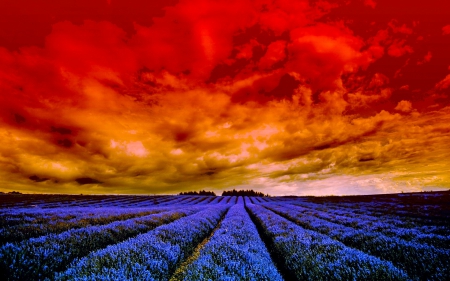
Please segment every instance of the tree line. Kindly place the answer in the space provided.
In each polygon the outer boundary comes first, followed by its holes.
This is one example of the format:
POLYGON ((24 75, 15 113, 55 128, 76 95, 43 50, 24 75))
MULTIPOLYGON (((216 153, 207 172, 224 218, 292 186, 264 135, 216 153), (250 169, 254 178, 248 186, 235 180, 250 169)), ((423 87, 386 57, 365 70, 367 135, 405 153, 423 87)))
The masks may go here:
MULTIPOLYGON (((264 193, 252 190, 238 190, 234 189, 230 191, 223 191, 222 196, 243 196, 264 197, 270 197, 270 195, 268 194, 264 194, 264 193)), ((209 191, 201 190, 199 191, 191 191, 181 192, 177 195, 192 195, 211 196, 217 196, 213 191, 209 191)))
POLYGON ((252 190, 236 190, 234 189, 230 191, 223 191, 222 196, 244 196, 263 197, 270 197, 270 195, 268 194, 264 194, 264 193, 252 190))
POLYGON ((200 190, 200 191, 196 192, 198 191, 192 191, 180 192, 179 195, 193 195, 210 196, 217 196, 214 192, 210 191, 200 190))

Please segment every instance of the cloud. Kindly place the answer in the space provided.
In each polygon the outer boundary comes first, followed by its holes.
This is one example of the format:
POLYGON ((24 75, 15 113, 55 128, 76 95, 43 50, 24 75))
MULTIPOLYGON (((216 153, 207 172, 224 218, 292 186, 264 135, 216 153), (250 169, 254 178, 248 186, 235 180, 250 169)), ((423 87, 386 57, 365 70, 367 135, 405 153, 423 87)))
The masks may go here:
POLYGON ((444 25, 446 26, 442 27, 443 35, 449 35, 450 33, 450 25, 444 25))
MULTIPOLYGON (((127 35, 122 29, 107 21, 97 22, 87 20, 81 25, 75 25, 67 21, 61 22, 53 25, 51 34, 46 37, 45 51, 45 55, 67 71, 76 74, 84 74, 100 70, 103 72, 105 70, 113 73, 118 71, 126 73, 135 71, 138 67, 135 55, 127 43, 127 35)), ((98 76, 104 73, 97 73, 98 76)))
POLYGON ((411 102, 406 100, 403 100, 399 102, 395 108, 395 110, 407 113, 408 111, 409 113, 412 109, 412 105, 411 102))
POLYGON ((388 25, 394 33, 398 33, 405 34, 409 35, 413 33, 413 32, 412 28, 407 27, 407 25, 405 24, 399 25, 397 21, 395 20, 391 20, 388 25))
POLYGON ((149 27, 136 24, 136 34, 131 41, 139 55, 139 60, 148 68, 152 70, 165 69, 173 73, 180 73, 187 70, 191 78, 206 79, 215 65, 228 57, 233 48, 232 34, 254 23, 254 9, 248 1, 217 1, 213 3, 202 0, 197 1, 180 1, 176 6, 167 8, 165 17, 154 19, 154 24, 149 27))
POLYGON ((436 89, 442 90, 446 89, 450 87, 450 74, 448 75, 442 80, 437 83, 435 87, 436 87, 436 89))
MULTIPOLYGON (((316 190, 316 194, 348 193, 347 183, 357 192, 379 192, 398 189, 391 181, 427 178, 426 185, 441 184, 446 179, 442 172, 445 159, 435 155, 448 155, 448 109, 443 102, 432 108, 420 94, 411 94, 416 88, 413 81, 404 81, 394 75, 397 64, 407 65, 401 70, 407 74, 411 67, 432 67, 442 56, 432 48, 423 58, 424 66, 406 63, 414 53, 424 55, 423 48, 417 48, 408 37, 419 32, 418 25, 383 18, 382 26, 375 25, 364 34, 353 28, 350 20, 335 20, 332 16, 338 5, 322 1, 182 1, 149 22, 137 20, 129 31, 117 22, 104 20, 62 21, 54 24, 41 47, 31 46, 12 51, 0 47, 0 103, 0 183, 7 188, 33 192, 134 193, 176 193, 180 190, 207 188, 219 190, 235 186, 254 186, 273 194, 303 194, 316 190), (379 182, 378 178, 391 170, 403 172, 379 182), (325 187, 336 179, 343 183, 332 189, 325 187), (423 173, 418 168, 426 164, 431 167, 423 173)), ((444 91, 449 87, 445 79, 433 83, 434 91, 444 91)), ((364 2, 375 11, 382 5, 373 1, 364 2)))
POLYGON ((75 179, 76 182, 81 185, 90 184, 101 184, 101 182, 97 180, 87 177, 83 178, 79 178, 75 179))
POLYGON ((364 5, 371 7, 373 9, 375 9, 377 4, 374 0, 364 0, 364 5))
POLYGON ((432 54, 429 50, 426 55, 425 55, 423 59, 417 62, 417 65, 420 65, 430 62, 432 58, 432 54))
POLYGON ((148 155, 148 151, 147 150, 140 141, 124 142, 116 142, 115 140, 111 140, 111 146, 113 149, 117 149, 124 152, 125 154, 134 156, 143 157, 147 156, 148 155))
POLYGON ((277 63, 279 63, 286 59, 286 46, 287 42, 282 40, 277 40, 277 41, 270 43, 264 56, 260 59, 259 64, 259 68, 262 69, 269 69, 275 65, 277 63))
POLYGON ((381 73, 375 73, 372 77, 367 84, 363 83, 357 80, 351 83, 356 84, 356 87, 350 84, 347 84, 356 90, 347 93, 347 98, 349 105, 352 109, 365 108, 369 107, 372 104, 386 100, 390 98, 392 94, 392 89, 389 84, 390 84, 390 79, 385 75, 381 73))
POLYGON ((418 192, 422 190, 422 187, 418 184, 410 185, 402 183, 396 182, 393 179, 394 175, 390 174, 385 174, 381 175, 367 175, 361 176, 339 175, 335 175, 328 178, 318 179, 309 181, 285 182, 281 183, 268 180, 263 183, 265 187, 269 182, 276 187, 276 195, 280 196, 287 195, 295 195, 306 196, 310 195, 321 196, 363 195, 372 194, 400 193, 401 192, 418 192))
POLYGON ((358 38, 350 34, 348 30, 342 29, 338 27, 327 25, 319 24, 314 26, 295 29, 291 32, 291 36, 293 43, 288 47, 288 51, 291 57, 287 64, 287 68, 298 73, 303 77, 310 79, 313 90, 335 90, 341 87, 341 74, 348 72, 355 72, 358 68, 366 66, 370 60, 369 55, 360 52, 363 42, 358 38))
POLYGON ((396 57, 400 57, 406 54, 410 54, 414 52, 412 47, 408 45, 405 45, 406 41, 407 40, 395 40, 394 43, 391 44, 388 49, 388 54, 391 56, 396 57))

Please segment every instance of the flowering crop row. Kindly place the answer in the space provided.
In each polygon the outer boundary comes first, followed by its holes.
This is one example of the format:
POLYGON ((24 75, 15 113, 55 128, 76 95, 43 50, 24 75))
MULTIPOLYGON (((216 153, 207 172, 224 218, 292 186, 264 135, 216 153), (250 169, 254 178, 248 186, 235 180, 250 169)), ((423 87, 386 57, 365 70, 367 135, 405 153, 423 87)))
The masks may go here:
POLYGON ((349 212, 346 213, 342 211, 337 214, 329 210, 325 211, 315 210, 295 205, 295 207, 291 205, 291 208, 300 213, 314 216, 331 222, 366 231, 373 232, 378 232, 390 237, 394 237, 408 241, 425 244, 444 249, 450 249, 450 235, 442 235, 422 232, 420 228, 413 228, 411 227, 407 228, 397 226, 401 223, 395 223, 400 219, 388 220, 382 220, 378 218, 370 216, 362 216, 349 212))
POLYGON ((47 216, 35 217, 33 221, 0 229, 0 245, 9 242, 18 242, 29 238, 58 233, 73 229, 82 228, 94 225, 102 225, 114 222, 153 214, 163 211, 165 209, 141 209, 135 210, 131 209, 118 209, 96 210, 88 208, 85 208, 85 213, 79 213, 75 215, 69 215, 67 212, 65 216, 57 215, 51 217, 47 216))
POLYGON ((414 205, 407 202, 400 202, 394 199, 393 201, 388 202, 384 201, 362 202, 351 203, 345 202, 334 203, 333 206, 340 208, 348 208, 364 214, 369 214, 379 216, 389 216, 400 217, 404 220, 412 221, 416 225, 426 225, 430 224, 437 225, 437 224, 444 225, 448 225, 448 215, 446 218, 445 211, 441 213, 440 208, 444 207, 441 205, 425 204, 425 195, 422 198, 422 204, 414 205))
POLYGON ((218 204, 223 201, 223 197, 219 196, 215 196, 213 200, 208 203, 211 204, 218 204))
MULTIPOLYGON (((94 218, 101 218, 105 217, 141 213, 155 209, 155 207, 151 208, 135 208, 99 207, 63 207, 59 208, 46 209, 26 208, 0 210, 0 228, 32 223, 39 224, 51 223, 57 221, 72 221, 80 219, 94 218)), ((162 208, 156 207, 160 209, 162 208)))
POLYGON ((256 222, 262 227, 263 233, 271 242, 275 251, 277 256, 284 261, 283 265, 289 278, 293 280, 408 280, 408 276, 401 270, 397 268, 390 262, 384 261, 354 249, 347 247, 341 243, 332 239, 327 236, 303 228, 268 210, 261 206, 249 204, 248 209, 254 217, 256 222))
POLYGON ((380 214, 373 216, 366 212, 361 214, 357 211, 360 209, 344 208, 336 207, 332 205, 328 204, 319 204, 308 202, 298 202, 292 201, 294 202, 286 202, 286 203, 300 206, 305 208, 309 210, 313 209, 317 211, 321 211, 329 215, 357 217, 361 220, 370 221, 380 221, 380 219, 390 224, 400 227, 405 228, 412 227, 412 225, 397 217, 389 216, 380 216, 380 214))
POLYGON ((434 225, 430 226, 430 220, 418 219, 413 217, 409 217, 389 215, 376 211, 372 211, 364 210, 364 206, 360 209, 349 208, 338 206, 334 204, 319 204, 308 202, 294 202, 286 202, 290 203, 311 209, 318 210, 329 215, 346 216, 353 218, 357 218, 361 221, 367 221, 376 222, 383 221, 384 224, 391 225, 401 228, 413 229, 422 233, 425 234, 450 235, 450 232, 447 226, 438 226, 434 225))
POLYGON ((196 198, 195 196, 178 196, 174 197, 170 200, 165 201, 158 204, 160 206, 166 206, 183 205, 187 205, 188 203, 196 198))
POLYGON ((65 195, 64 196, 58 195, 22 195, 19 197, 8 197, 13 200, 9 201, 4 201, 0 202, 0 208, 34 208, 39 209, 43 208, 45 209, 58 208, 79 207, 83 206, 88 207, 92 207, 125 206, 144 206, 148 207, 154 205, 154 203, 165 198, 166 197, 173 198, 173 196, 131 196, 127 195, 121 196, 99 196, 95 195, 91 196, 65 195))
POLYGON ((274 204, 266 205, 266 207, 275 212, 295 222, 302 227, 319 232, 339 241, 350 247, 355 248, 388 261, 403 269, 409 274, 411 278, 421 280, 450 280, 450 273, 447 269, 450 268, 450 251, 433 247, 428 245, 406 241, 395 237, 388 237, 379 233, 362 229, 356 229, 324 220, 297 210, 292 206, 287 207, 274 204))
POLYGON ((8 276, 8 280, 40 280, 52 276, 54 272, 64 270, 67 265, 75 258, 85 256, 91 251, 103 248, 108 245, 117 243, 126 239, 148 231, 160 225, 173 221, 182 217, 199 211, 200 207, 196 207, 180 210, 170 211, 122 221, 117 221, 106 225, 98 226, 94 226, 78 229, 74 229, 58 234, 52 234, 23 241, 20 243, 8 243, 0 247, 0 276, 8 276))
POLYGON ((223 206, 217 207, 210 207, 192 215, 180 219, 166 225, 161 226, 148 233, 142 234, 121 243, 109 246, 101 250, 94 252, 83 258, 74 262, 67 270, 57 276, 57 280, 168 280, 179 264, 194 251, 195 247, 206 237, 210 234, 226 212, 229 207, 223 206))
MULTIPOLYGON (((433 213, 431 219, 419 214, 412 205, 404 207, 411 213, 404 217, 398 211, 376 210, 377 202, 352 198, 361 210, 339 199, 279 197, 203 196, 186 195, 182 196, 140 196, 96 197, 80 196, 79 200, 50 198, 37 203, 40 207, 32 207, 31 203, 27 203, 28 208, 0 208, 0 280, 260 280, 450 280, 450 226, 443 219, 446 215, 444 208, 441 213, 433 213)), ((382 202, 380 206, 396 206, 382 202)), ((426 201, 423 206, 432 206, 426 201)))
POLYGON ((213 201, 219 197, 211 196, 203 196, 205 198, 202 201, 197 203, 196 205, 207 205, 212 204, 213 201))
MULTIPOLYGON (((331 202, 313 203, 303 198, 276 198, 270 203, 277 203, 290 204, 321 211, 330 215, 340 215, 347 216, 361 220, 374 222, 383 221, 384 224, 391 225, 401 228, 413 229, 423 234, 422 238, 417 238, 424 242, 430 239, 426 237, 429 234, 433 235, 450 236, 450 229, 448 226, 448 219, 441 219, 434 216, 429 217, 425 215, 417 216, 414 215, 410 216, 387 210, 385 205, 379 205, 385 207, 375 207, 380 203, 374 202, 357 202, 353 203, 339 202, 331 202)), ((448 238, 442 238, 441 247, 445 247, 446 242, 444 241, 448 238)), ((392 209, 396 209, 400 207, 390 204, 388 206, 392 209)))
POLYGON ((220 227, 200 251, 198 257, 181 271, 171 278, 171 281, 180 280, 274 280, 283 280, 272 261, 266 247, 261 239, 255 226, 244 208, 242 197, 239 197, 240 202, 230 208, 220 227))

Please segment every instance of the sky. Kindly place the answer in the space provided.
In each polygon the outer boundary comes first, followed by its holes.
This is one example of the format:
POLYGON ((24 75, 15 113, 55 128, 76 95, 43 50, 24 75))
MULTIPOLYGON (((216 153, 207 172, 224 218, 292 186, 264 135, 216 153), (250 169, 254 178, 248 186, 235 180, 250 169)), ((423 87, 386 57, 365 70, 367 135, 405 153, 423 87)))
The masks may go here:
POLYGON ((250 189, 273 195, 329 195, 389 193, 450 189, 450 2, 439 0, 295 0, 183 0, 155 1, 133 0, 1 0, 0 5, 0 192, 98 194, 175 194, 182 191, 206 189, 221 194, 221 190, 250 189))

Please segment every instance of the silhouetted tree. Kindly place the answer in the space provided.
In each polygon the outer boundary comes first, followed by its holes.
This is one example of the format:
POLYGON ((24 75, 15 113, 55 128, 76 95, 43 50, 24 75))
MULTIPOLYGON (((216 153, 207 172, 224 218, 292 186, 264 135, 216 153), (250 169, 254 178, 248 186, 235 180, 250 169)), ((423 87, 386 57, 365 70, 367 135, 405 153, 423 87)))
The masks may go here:
POLYGON ((23 193, 16 191, 11 191, 13 192, 9 192, 8 194, 16 195, 20 195, 23 193))

